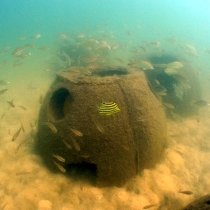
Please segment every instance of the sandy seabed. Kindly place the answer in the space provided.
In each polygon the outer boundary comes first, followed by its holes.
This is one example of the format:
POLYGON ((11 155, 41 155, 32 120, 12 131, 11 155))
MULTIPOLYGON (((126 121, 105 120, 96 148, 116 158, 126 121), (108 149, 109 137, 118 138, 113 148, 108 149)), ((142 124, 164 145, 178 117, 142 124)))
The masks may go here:
POLYGON ((124 187, 120 188, 115 187, 103 188, 99 188, 83 180, 74 180, 60 173, 54 174, 49 171, 42 163, 41 158, 33 152, 34 140, 33 135, 35 131, 34 123, 37 119, 40 106, 39 100, 40 96, 45 94, 53 78, 53 73, 47 69, 39 69, 39 65, 34 65, 33 69, 26 71, 27 65, 23 69, 20 67, 4 72, 4 78, 10 81, 7 92, 0 96, 0 114, 1 118, 0 125, 0 189, 0 210, 139 210, 143 209, 160 210, 178 210, 194 199, 209 193, 210 179, 210 166, 209 162, 210 158, 210 108, 206 107, 202 108, 198 116, 178 121, 172 121, 168 120, 168 139, 169 143, 164 160, 152 170, 144 170, 142 174, 129 181, 124 187), (12 139, 15 133, 20 127, 22 123, 25 131, 21 131, 19 136, 12 142, 12 139), (7 101, 13 100, 15 108, 9 107, 7 101), (181 191, 189 191, 193 193, 181 193, 181 191), (20 107, 24 106, 26 110, 20 107))

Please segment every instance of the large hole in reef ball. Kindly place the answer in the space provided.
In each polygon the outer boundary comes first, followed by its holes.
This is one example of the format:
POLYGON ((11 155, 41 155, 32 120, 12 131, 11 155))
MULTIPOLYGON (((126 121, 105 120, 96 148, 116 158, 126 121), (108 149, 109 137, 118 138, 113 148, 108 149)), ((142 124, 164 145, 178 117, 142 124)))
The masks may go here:
POLYGON ((85 161, 78 163, 68 164, 66 167, 67 170, 69 175, 75 179, 80 180, 86 180, 91 182, 92 183, 96 183, 97 175, 97 165, 92 163, 84 162, 85 161))
POLYGON ((69 91, 65 88, 61 88, 57 90, 53 93, 53 94, 50 100, 50 105, 49 107, 52 115, 55 120, 60 120, 64 118, 65 117, 64 106, 67 99, 72 99, 72 97, 69 91))

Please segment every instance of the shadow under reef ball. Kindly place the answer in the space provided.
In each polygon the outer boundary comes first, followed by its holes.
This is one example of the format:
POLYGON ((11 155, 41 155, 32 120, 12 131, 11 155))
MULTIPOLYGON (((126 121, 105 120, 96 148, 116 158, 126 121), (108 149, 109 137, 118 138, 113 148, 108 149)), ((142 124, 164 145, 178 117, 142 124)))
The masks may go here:
POLYGON ((183 209, 181 210, 210 210, 210 194, 206 194, 208 195, 205 195, 193 201, 189 204, 183 209))
POLYGON ((84 69, 79 68, 59 73, 46 95, 41 108, 38 123, 38 137, 36 143, 36 147, 48 167, 53 170, 59 170, 64 173, 69 174, 72 168, 76 166, 80 167, 84 166, 89 167, 96 172, 96 184, 99 186, 122 186, 125 182, 139 173, 144 169, 153 167, 157 162, 161 160, 166 143, 166 120, 163 108, 161 104, 152 93, 143 72, 129 72, 127 69, 121 68, 116 69, 112 68, 100 69, 95 71, 91 75, 83 73, 84 69))

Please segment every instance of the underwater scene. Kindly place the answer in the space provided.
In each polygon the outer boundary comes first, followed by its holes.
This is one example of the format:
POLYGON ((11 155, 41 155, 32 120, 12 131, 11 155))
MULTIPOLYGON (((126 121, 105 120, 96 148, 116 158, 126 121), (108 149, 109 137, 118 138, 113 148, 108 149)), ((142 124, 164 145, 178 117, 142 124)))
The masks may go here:
POLYGON ((210 209, 210 56, 210 1, 204 0, 89 0, 0 0, 0 158, 0 210, 178 210, 187 210, 210 209))

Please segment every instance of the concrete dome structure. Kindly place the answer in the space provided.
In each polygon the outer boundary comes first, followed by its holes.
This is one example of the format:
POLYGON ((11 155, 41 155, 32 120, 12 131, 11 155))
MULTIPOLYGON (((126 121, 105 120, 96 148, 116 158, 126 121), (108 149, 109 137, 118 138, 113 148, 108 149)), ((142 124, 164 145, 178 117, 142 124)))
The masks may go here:
POLYGON ((86 165, 92 168, 96 173, 96 180, 97 184, 103 186, 112 185, 121 186, 129 179, 133 177, 144 169, 152 167, 161 159, 166 143, 166 120, 162 105, 156 98, 150 90, 143 72, 131 73, 126 69, 122 68, 108 68, 96 70, 92 75, 85 74, 83 69, 73 69, 59 74, 47 93, 40 111, 38 126, 38 138, 35 146, 43 158, 44 162, 52 169, 58 169, 68 174, 72 165, 86 165), (119 112, 108 115, 104 115, 99 112, 100 104, 104 102, 112 102, 119 108, 119 112))

